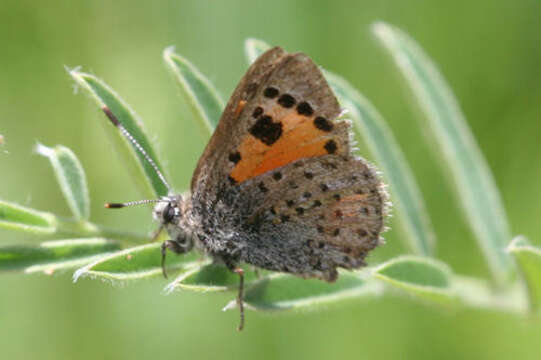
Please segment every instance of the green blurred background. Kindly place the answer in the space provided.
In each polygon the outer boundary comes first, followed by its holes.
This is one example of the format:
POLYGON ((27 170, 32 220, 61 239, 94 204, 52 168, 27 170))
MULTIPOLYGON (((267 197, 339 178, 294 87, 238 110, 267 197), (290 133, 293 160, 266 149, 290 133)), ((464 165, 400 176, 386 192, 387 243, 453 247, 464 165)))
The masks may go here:
MULTIPOLYGON (((154 140, 177 190, 185 189, 205 143, 163 64, 161 54, 166 46, 175 45, 178 52, 193 61, 216 85, 226 99, 246 69, 242 45, 246 37, 257 37, 292 51, 304 51, 323 67, 344 76, 373 102, 388 120, 416 175, 438 235, 437 257, 449 263, 457 273, 484 277, 488 273, 475 242, 464 221, 437 156, 426 155, 435 149, 425 139, 420 114, 410 103, 412 98, 386 55, 370 36, 369 25, 375 20, 385 20, 409 32, 436 61, 455 92, 499 185, 514 234, 525 234, 535 243, 541 243, 541 204, 539 135, 541 130, 541 2, 535 0, 437 1, 183 1, 59 1, 1 0, 0 5, 0 132, 6 139, 0 150, 0 198, 64 215, 69 214, 48 162, 31 151, 37 140, 47 145, 63 144, 76 151, 86 170, 92 198, 93 221, 113 227, 148 232, 154 228, 148 207, 109 213, 102 208, 103 202, 140 199, 127 173, 113 154, 99 122, 106 121, 86 96, 73 94, 73 84, 63 67, 80 66, 106 80, 140 115, 154 140)), ((72 285, 70 274, 51 277, 4 274, 0 276, 0 359, 135 359, 158 358, 237 359, 242 358, 351 359, 540 359, 541 321, 478 310, 452 311, 424 305, 403 297, 348 301, 309 313, 267 314, 248 312, 245 332, 236 333, 237 313, 220 311, 233 295, 178 293, 166 297, 161 292, 166 280, 147 281, 121 288, 86 279, 72 285)), ((405 252, 394 216, 385 246, 368 259, 371 264, 405 252)), ((37 241, 19 233, 0 231, 0 245, 37 241)))

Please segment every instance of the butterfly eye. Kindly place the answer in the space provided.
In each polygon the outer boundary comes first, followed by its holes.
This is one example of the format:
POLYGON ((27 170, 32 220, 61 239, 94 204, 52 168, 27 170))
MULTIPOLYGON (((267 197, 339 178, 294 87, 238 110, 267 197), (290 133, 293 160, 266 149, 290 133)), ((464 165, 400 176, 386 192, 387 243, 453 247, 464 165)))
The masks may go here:
POLYGON ((169 203, 165 209, 164 208, 163 215, 163 220, 164 224, 171 223, 174 218, 175 214, 175 208, 170 204, 169 203))

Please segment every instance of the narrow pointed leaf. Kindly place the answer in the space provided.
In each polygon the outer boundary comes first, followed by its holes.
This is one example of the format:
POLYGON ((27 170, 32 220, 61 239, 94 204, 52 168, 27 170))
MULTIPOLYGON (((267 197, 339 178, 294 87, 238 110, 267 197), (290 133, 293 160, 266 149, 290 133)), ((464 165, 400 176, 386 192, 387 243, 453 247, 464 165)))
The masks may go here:
POLYGON ((249 38, 245 40, 245 56, 247 59, 249 64, 253 63, 260 55, 271 48, 271 46, 265 42, 261 40, 253 38, 249 38))
POLYGON ((477 144, 454 95, 436 66, 417 43, 401 30, 384 23, 376 23, 373 27, 373 31, 377 38, 389 52, 409 85, 426 116, 431 132, 441 148, 446 161, 440 163, 449 166, 456 187, 457 193, 469 222, 484 253, 496 281, 502 285, 511 279, 514 269, 510 258, 504 248, 511 238, 508 223, 499 193, 487 163, 477 144))
MULTIPOLYGON (((160 243, 152 243, 119 251, 97 260, 77 270, 74 275, 74 282, 83 277, 89 277, 95 279, 107 280, 114 282, 136 280, 162 276, 160 243)), ((194 265, 198 257, 194 252, 179 256, 174 254, 168 253, 166 259, 166 268, 171 274, 180 269, 184 269, 194 265)))
POLYGON ((173 48, 169 47, 164 51, 163 56, 168 67, 172 72, 185 100, 190 107, 195 118, 201 126, 205 136, 210 136, 217 125, 224 107, 224 102, 218 92, 213 85, 193 64, 183 57, 175 53, 173 48))
POLYGON ((90 213, 90 203, 86 177, 83 168, 74 153, 69 149, 63 146, 58 145, 53 148, 38 144, 36 147, 36 152, 41 155, 47 157, 50 161, 63 194, 74 216, 78 220, 88 220, 90 213))
POLYGON ((495 289, 492 282, 481 279, 455 275, 452 278, 453 290, 462 304, 469 307, 488 310, 488 309, 519 314, 526 314, 527 302, 522 291, 516 283, 512 286, 508 287, 503 291, 495 289))
POLYGON ((36 210, 0 200, 0 228, 15 230, 40 234, 50 234, 56 232, 57 222, 56 217, 52 214, 36 210))
POLYGON ((50 241, 44 242, 36 246, 8 246, 0 248, 0 271, 23 271, 26 273, 42 272, 49 275, 60 270, 72 269, 83 265, 97 258, 120 248, 119 244, 115 242, 101 238, 89 238, 85 239, 71 239, 50 241))
MULTIPOLYGON (((122 125, 140 145, 160 170, 163 174, 163 170, 139 119, 133 110, 107 85, 103 81, 92 75, 75 70, 71 70, 69 73, 76 82, 95 100, 97 104, 102 110, 106 107, 113 113, 122 125)), ((124 163, 128 168, 139 189, 145 197, 154 198, 160 196, 168 195, 168 190, 150 164, 136 147, 121 134, 119 130, 112 125, 105 115, 102 115, 107 127, 107 133, 124 163)))
POLYGON ((508 247, 508 252, 512 254, 515 258, 527 287, 529 301, 531 310, 537 312, 541 312, 541 247, 531 245, 525 237, 519 236, 514 239, 508 247))
MULTIPOLYGON (((228 269, 224 265, 218 264, 204 264, 204 266, 198 267, 191 270, 180 275, 166 287, 166 292, 171 292, 177 289, 182 289, 196 291, 207 292, 224 291, 233 289, 237 287, 239 283, 239 276, 228 269)), ((250 283, 257 279, 256 273, 248 267, 244 267, 245 273, 245 285, 249 286, 250 283)))
POLYGON ((450 269, 443 263, 429 258, 409 256, 403 256, 391 260, 375 268, 373 272, 373 276, 391 286, 402 290, 421 299, 431 301, 442 303, 452 302, 456 301, 456 297, 452 289, 452 274, 450 269))
MULTIPOLYGON (((383 170, 384 177, 390 184, 394 202, 397 206, 400 220, 406 232, 403 238, 407 243, 408 247, 418 254, 429 255, 433 253, 435 237, 422 196, 411 170, 397 142, 380 114, 365 98, 344 79, 328 71, 323 71, 324 75, 338 98, 342 106, 348 110, 346 116, 352 119, 355 126, 375 158, 379 167, 383 170)), ((245 52, 249 62, 253 61, 271 47, 261 40, 249 39, 245 43, 245 52)))
POLYGON ((302 308, 310 308, 318 305, 332 303, 351 298, 362 298, 368 296, 380 295, 382 289, 381 284, 370 279, 364 279, 357 273, 342 272, 337 281, 333 283, 329 283, 316 279, 306 279, 284 274, 274 274, 267 278, 258 281, 246 291, 245 297, 245 301, 247 305, 253 308, 261 310, 280 310, 302 308))

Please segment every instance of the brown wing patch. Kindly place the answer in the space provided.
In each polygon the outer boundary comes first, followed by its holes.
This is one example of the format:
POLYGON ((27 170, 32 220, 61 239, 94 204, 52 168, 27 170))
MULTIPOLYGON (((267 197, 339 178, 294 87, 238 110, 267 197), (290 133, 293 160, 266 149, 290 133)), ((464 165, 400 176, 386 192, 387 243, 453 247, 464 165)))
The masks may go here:
MULTIPOLYGON (((250 198, 243 197, 240 208, 245 209, 247 216, 246 223, 251 224, 258 229, 258 236, 267 239, 269 246, 288 246, 301 248, 309 255, 304 268, 294 271, 331 280, 335 267, 356 268, 363 266, 366 255, 381 242, 380 235, 383 229, 387 198, 384 187, 374 169, 362 159, 340 155, 324 155, 319 157, 310 158, 296 161, 276 170, 271 171, 239 184, 240 194, 251 194, 250 198), (278 236, 283 232, 285 236, 278 236)), ((277 255, 280 259, 294 256, 295 252, 281 252, 277 255)), ((334 126, 339 128, 339 122, 334 126)))
POLYGON ((327 209, 324 213, 324 221, 326 230, 330 236, 328 236, 326 241, 349 255, 356 257, 363 255, 377 245, 378 241, 378 237, 371 234, 372 226, 366 226, 374 222, 380 223, 382 215, 381 211, 382 205, 378 203, 382 201, 377 194, 354 194, 343 197, 327 209), (370 228, 370 231, 365 230, 366 227, 370 228), (346 234, 341 234, 340 229, 346 234))

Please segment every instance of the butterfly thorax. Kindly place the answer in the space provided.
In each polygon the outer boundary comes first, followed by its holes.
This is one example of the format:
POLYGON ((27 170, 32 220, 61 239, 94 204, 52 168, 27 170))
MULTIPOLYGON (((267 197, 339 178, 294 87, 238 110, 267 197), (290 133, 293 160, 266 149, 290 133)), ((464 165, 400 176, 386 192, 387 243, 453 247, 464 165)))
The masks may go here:
POLYGON ((242 232, 239 228, 241 222, 237 214, 232 214, 230 204, 226 204, 222 199, 215 201, 202 201, 198 198, 194 199, 189 195, 172 195, 163 198, 162 202, 155 206, 153 213, 154 219, 159 222, 168 233, 169 237, 187 252, 194 246, 218 260, 232 261, 237 257, 239 241, 239 236, 242 232))
POLYGON ((244 243, 244 239, 246 236, 246 218, 236 205, 239 198, 237 192, 224 196, 220 196, 212 198, 202 197, 195 193, 189 200, 190 205, 183 223, 192 230, 192 235, 196 242, 196 245, 204 250, 204 252, 211 256, 216 260, 228 263, 237 261, 244 243))

